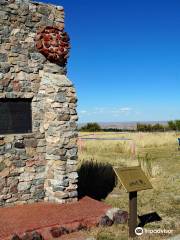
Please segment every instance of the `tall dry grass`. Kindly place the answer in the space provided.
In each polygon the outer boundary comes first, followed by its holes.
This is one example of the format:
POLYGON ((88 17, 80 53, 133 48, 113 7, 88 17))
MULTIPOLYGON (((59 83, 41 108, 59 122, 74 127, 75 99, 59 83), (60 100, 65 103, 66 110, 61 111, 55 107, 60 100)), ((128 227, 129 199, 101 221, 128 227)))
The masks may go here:
POLYGON ((99 139, 104 138, 111 139, 117 138, 121 138, 125 140, 85 140, 81 139, 84 135, 88 138, 88 133, 79 134, 80 139, 79 142, 79 164, 85 160, 93 160, 99 161, 105 163, 110 163, 113 165, 118 166, 125 165, 129 166, 136 165, 140 164, 145 170, 146 167, 150 169, 147 172, 151 175, 150 171, 151 164, 154 159, 151 155, 151 149, 159 149, 160 147, 173 146, 177 143, 178 134, 174 132, 160 133, 115 133, 117 134, 111 133, 106 133, 101 132, 99 133, 91 134, 89 137, 95 137, 99 139), (148 148, 150 153, 148 155, 147 153, 143 155, 144 150, 148 151, 148 148))
MULTIPOLYGON (((179 221, 180 207, 180 187, 179 189, 180 179, 179 175, 180 169, 180 152, 178 149, 178 143, 177 139, 180 135, 179 133, 172 132, 160 133, 101 133, 103 132, 94 134, 98 138, 127 138, 132 140, 119 141, 119 140, 114 141, 110 140, 106 141, 98 140, 80 140, 83 142, 81 148, 79 151, 79 165, 81 165, 83 160, 91 160, 104 163, 108 163, 114 166, 124 166, 141 165, 146 174, 150 179, 153 189, 145 191, 138 192, 138 214, 142 215, 149 212, 156 211, 162 217, 162 221, 156 223, 148 224, 146 228, 158 229, 156 228, 167 229, 173 229, 173 235, 179 233, 180 226, 179 221)), ((113 226, 107 229, 100 229, 98 228, 91 232, 91 234, 101 240, 110 239, 114 240, 121 239, 127 239, 127 233, 128 229, 127 225, 122 225, 120 226, 113 226)), ((112 194, 108 195, 105 201, 114 207, 118 207, 122 209, 128 210, 128 195, 120 185, 114 189, 112 194)), ((168 236, 150 236, 146 235, 139 239, 167 239, 168 236)), ((89 133, 83 133, 83 135, 87 134, 89 133)))

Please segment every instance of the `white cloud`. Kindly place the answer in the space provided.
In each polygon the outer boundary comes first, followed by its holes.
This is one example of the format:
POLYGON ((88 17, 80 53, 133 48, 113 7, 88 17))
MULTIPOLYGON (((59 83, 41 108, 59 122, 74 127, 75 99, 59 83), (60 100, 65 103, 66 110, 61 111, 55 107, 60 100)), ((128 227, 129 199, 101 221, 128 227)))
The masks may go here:
POLYGON ((112 107, 114 108, 108 107, 94 107, 96 108, 92 108, 87 110, 79 110, 79 114, 82 115, 96 115, 109 114, 118 115, 129 114, 132 110, 132 108, 128 107, 112 107))
POLYGON ((128 111, 128 112, 132 110, 132 108, 128 107, 124 107, 119 109, 121 110, 119 111, 126 112, 128 111))
POLYGON ((115 107, 117 108, 113 108, 111 111, 112 114, 116 114, 116 116, 119 115, 125 114, 129 114, 132 110, 132 108, 128 107, 120 107, 122 108, 115 107))
POLYGON ((79 113, 82 114, 86 114, 87 112, 87 110, 80 110, 79 113))

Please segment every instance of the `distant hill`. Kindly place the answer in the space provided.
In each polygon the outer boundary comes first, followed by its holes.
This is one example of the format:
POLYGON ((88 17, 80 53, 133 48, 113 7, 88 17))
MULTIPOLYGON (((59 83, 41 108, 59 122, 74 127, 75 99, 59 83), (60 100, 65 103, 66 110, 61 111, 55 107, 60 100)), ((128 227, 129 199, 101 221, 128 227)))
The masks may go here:
MULTIPOLYGON (((123 129, 127 129, 132 130, 136 129, 137 123, 146 124, 151 124, 153 125, 158 123, 165 126, 168 125, 167 121, 139 121, 135 122, 137 121, 133 121, 131 122, 96 122, 102 127, 100 128, 106 129, 110 128, 123 129)), ((79 123, 78 126, 80 128, 88 123, 79 123)))

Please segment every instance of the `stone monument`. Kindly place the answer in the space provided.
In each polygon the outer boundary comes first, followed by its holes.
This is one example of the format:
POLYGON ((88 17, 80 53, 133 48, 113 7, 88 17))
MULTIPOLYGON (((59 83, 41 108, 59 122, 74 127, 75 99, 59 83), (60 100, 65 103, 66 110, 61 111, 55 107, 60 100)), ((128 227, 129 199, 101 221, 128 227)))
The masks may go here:
POLYGON ((66 66, 69 49, 70 48, 68 35, 64 31, 64 11, 63 7, 34 2, 17 0, 0 0, 0 206, 29 203, 40 201, 46 201, 62 203, 77 201, 77 182, 78 176, 76 171, 77 155, 77 120, 76 103, 77 101, 75 89, 72 83, 66 76, 66 66))

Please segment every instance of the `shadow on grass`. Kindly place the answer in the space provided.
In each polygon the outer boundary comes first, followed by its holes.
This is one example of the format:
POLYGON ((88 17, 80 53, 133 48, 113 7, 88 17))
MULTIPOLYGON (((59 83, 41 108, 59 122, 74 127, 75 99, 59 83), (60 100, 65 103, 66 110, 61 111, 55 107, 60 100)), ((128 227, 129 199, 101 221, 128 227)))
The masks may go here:
POLYGON ((140 221, 139 225, 137 226, 140 227, 144 227, 145 225, 145 224, 158 221, 161 221, 162 219, 158 214, 157 212, 153 212, 151 213, 145 214, 141 216, 138 216, 138 217, 140 221))
POLYGON ((113 189, 116 185, 116 176, 114 171, 111 165, 109 164, 98 163, 93 161, 85 161, 78 170, 79 179, 78 182, 78 196, 80 200, 83 196, 88 196, 94 199, 98 200, 105 199, 107 196, 113 189))

